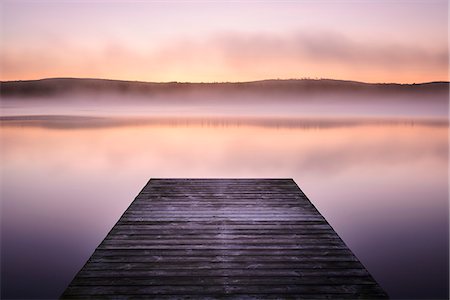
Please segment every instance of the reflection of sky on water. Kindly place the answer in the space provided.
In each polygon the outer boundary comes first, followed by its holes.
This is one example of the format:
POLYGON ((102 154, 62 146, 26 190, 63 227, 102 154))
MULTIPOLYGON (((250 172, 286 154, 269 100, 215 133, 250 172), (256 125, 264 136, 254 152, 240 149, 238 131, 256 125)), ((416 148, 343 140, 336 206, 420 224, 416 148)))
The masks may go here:
POLYGON ((142 126, 197 127, 238 127, 247 126, 285 128, 291 128, 316 129, 330 127, 343 127, 367 125, 428 126, 444 126, 449 124, 446 118, 426 117, 419 118, 410 116, 401 118, 383 117, 327 117, 321 116, 313 117, 309 116, 283 117, 271 115, 229 116, 224 115, 218 116, 198 116, 189 114, 184 116, 160 115, 151 115, 135 116, 131 115, 113 116, 98 115, 90 116, 62 115, 12 115, 0 116, 0 124, 5 127, 34 127, 58 129, 84 129, 119 127, 142 126))
POLYGON ((51 297, 58 296, 150 177, 292 177, 384 288, 393 297, 418 297, 429 298, 447 295, 448 237, 448 173, 448 131, 446 122, 405 121, 305 120, 243 119, 223 120, 203 119, 188 120, 130 121, 79 119, 54 119, 2 120, 2 286, 4 295, 30 297, 35 295, 51 297))

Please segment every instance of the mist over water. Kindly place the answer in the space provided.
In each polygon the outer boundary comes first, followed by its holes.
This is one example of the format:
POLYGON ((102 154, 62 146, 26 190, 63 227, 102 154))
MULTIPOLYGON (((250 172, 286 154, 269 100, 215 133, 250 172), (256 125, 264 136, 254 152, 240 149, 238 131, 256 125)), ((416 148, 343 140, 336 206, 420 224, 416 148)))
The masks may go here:
POLYGON ((255 95, 241 93, 239 99, 231 95, 203 94, 192 91, 184 97, 177 94, 146 97, 129 94, 75 94, 53 97, 8 97, 1 100, 1 189, 2 207, 1 224, 2 298, 57 298, 149 179, 163 177, 293 178, 368 270, 392 298, 448 298, 448 102, 445 93, 421 94, 409 99, 403 95, 381 97, 365 94, 362 98, 328 94, 308 97, 282 94, 255 95))
POLYGON ((353 97, 337 96, 317 97, 306 100, 287 97, 276 97, 269 99, 254 97, 241 97, 237 100, 225 97, 221 98, 214 96, 197 99, 183 99, 178 97, 145 99, 140 97, 130 97, 125 100, 102 96, 98 97, 86 96, 62 98, 57 103, 53 98, 21 99, 10 99, 1 102, 2 115, 38 115, 43 113, 53 115, 102 116, 178 116, 198 116, 202 117, 209 116, 260 116, 283 117, 376 117, 403 118, 407 117, 424 118, 445 118, 448 113, 448 104, 444 98, 438 99, 432 103, 426 99, 406 99, 393 97, 385 98, 375 98, 370 101, 351 98, 353 97))
POLYGON ((239 83, 153 83, 84 79, 61 78, 32 81, 4 82, 1 87, 2 97, 0 108, 3 115, 25 115, 46 114, 57 115, 156 116, 164 115, 175 116, 262 116, 285 117, 395 117, 446 118, 448 114, 448 103, 449 85, 445 82, 440 82, 412 85, 384 84, 369 84, 357 82, 329 80, 273 80, 239 83))

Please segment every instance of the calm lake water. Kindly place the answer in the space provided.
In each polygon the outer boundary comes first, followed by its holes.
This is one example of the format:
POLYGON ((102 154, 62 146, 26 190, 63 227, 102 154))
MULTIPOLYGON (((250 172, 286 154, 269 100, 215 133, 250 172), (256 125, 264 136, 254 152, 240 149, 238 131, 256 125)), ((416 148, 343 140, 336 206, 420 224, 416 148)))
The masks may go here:
POLYGON ((1 262, 2 298, 57 298, 62 292, 141 189, 150 178, 193 177, 269 177, 293 178, 373 276, 392 298, 448 298, 448 213, 448 125, 446 121, 406 120, 340 119, 196 118, 117 119, 72 117, 4 118, 1 122, 1 262))

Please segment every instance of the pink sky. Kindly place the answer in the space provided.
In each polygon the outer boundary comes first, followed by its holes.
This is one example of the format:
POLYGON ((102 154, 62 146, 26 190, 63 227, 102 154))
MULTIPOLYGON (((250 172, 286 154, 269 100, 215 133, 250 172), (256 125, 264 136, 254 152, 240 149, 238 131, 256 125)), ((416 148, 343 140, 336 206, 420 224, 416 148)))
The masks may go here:
POLYGON ((245 81, 274 78, 324 78, 347 79, 371 82, 397 82, 406 83, 448 80, 448 1, 389 1, 385 0, 335 1, 128 1, 20 1, 4 0, 1 4, 1 80, 35 79, 53 77, 81 77, 152 81, 245 81))

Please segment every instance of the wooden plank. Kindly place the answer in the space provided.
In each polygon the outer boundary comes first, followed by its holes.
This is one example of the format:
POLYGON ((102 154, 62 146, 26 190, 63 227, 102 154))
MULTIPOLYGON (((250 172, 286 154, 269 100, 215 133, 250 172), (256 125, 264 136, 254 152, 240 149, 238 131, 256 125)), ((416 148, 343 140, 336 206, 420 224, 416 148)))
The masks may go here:
MULTIPOLYGON (((325 249, 321 250, 313 249, 314 250, 306 249, 285 249, 275 250, 269 249, 247 250, 228 250, 225 255, 231 259, 238 257, 244 259, 249 257, 278 256, 293 256, 297 257, 316 256, 325 256, 340 255, 356 259, 352 254, 350 250, 346 248, 342 249, 325 249)), ((144 256, 148 257, 155 256, 161 256, 168 257, 172 256, 184 258, 191 257, 199 257, 208 256, 206 257, 222 256, 221 253, 215 250, 205 249, 198 250, 190 249, 186 250, 174 249, 162 252, 158 250, 144 249, 131 249, 119 250, 121 249, 111 250, 97 249, 91 257, 106 257, 119 256, 131 259, 134 256, 144 256)))
POLYGON ((221 255, 209 256, 168 256, 164 255, 144 256, 139 256, 127 257, 123 255, 116 256, 111 256, 105 257, 95 256, 91 257, 90 262, 93 263, 99 262, 110 263, 144 263, 151 262, 182 263, 192 262, 195 263, 201 262, 210 263, 215 263, 219 262, 223 263, 227 262, 240 263, 263 263, 268 262, 287 263, 291 264, 291 263, 303 261, 304 262, 353 262, 358 260, 347 255, 341 256, 338 255, 334 256, 322 256, 318 255, 300 256, 267 256, 246 256, 245 258, 221 255))
POLYGON ((261 299, 324 299, 387 298, 386 294, 299 188, 292 179, 151 179, 139 194, 64 292, 61 298, 74 299, 143 299, 147 298, 170 299, 205 299, 230 298, 261 299))
POLYGON ((368 275, 367 271, 361 268, 355 269, 295 269, 291 268, 277 269, 249 270, 240 268, 236 269, 195 269, 185 270, 181 269, 165 270, 152 269, 146 270, 115 270, 111 269, 91 270, 84 268, 76 275, 79 277, 88 277, 92 278, 101 277, 128 277, 159 276, 163 277, 168 276, 199 276, 204 277, 215 276, 222 276, 226 277, 233 276, 262 277, 281 277, 285 276, 312 277, 337 277, 360 276, 367 277, 368 275))
POLYGON ((145 295, 163 295, 167 294, 196 295, 207 293, 208 294, 238 294, 260 294, 263 292, 268 295, 273 294, 278 294, 282 293, 287 295, 294 294, 302 294, 304 295, 322 293, 331 294, 339 297, 340 294, 359 293, 378 293, 376 286, 370 285, 293 285, 286 286, 284 285, 246 285, 230 285, 232 284, 222 285, 212 285, 214 286, 202 285, 187 285, 181 286, 177 285, 171 286, 156 286, 150 285, 136 286, 138 285, 128 286, 117 285, 93 286, 73 286, 68 288, 68 291, 73 294, 84 295, 130 295, 130 296, 138 294, 145 295))
POLYGON ((340 285, 344 284, 361 285, 373 285, 375 284, 370 277, 335 277, 331 278, 317 277, 272 277, 236 277, 210 276, 206 277, 180 276, 175 276, 171 277, 128 277, 114 278, 108 277, 86 278, 79 277, 74 280, 78 286, 105 285, 125 285, 129 286, 138 285, 169 285, 173 286, 182 285, 219 285, 224 282, 235 285, 293 285, 325 285, 340 285))

